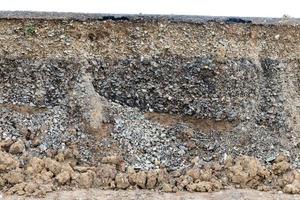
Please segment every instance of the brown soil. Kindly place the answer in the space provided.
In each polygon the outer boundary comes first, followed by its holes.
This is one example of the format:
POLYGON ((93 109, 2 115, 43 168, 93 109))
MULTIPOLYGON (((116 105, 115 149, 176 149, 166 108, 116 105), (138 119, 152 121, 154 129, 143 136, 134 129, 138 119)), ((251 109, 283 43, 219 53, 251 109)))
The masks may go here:
POLYGON ((193 129, 204 132, 209 132, 214 131, 223 132, 232 130, 238 123, 237 121, 231 121, 221 120, 217 121, 212 119, 198 119, 193 117, 187 116, 183 116, 173 115, 162 113, 155 113, 151 112, 153 113, 145 113, 146 120, 147 119, 152 120, 161 124, 165 126, 173 126, 177 124, 185 124, 192 128, 193 129))
MULTIPOLYGON (((196 158, 194 161, 194 165, 188 169, 169 172, 164 168, 146 171, 137 171, 130 167, 126 169, 122 157, 114 156, 104 157, 99 165, 95 167, 87 166, 80 166, 76 164, 76 151, 68 150, 58 154, 54 159, 46 158, 42 159, 35 157, 30 158, 27 165, 23 166, 21 162, 13 155, 0 150, 0 171, 2 172, 0 178, 0 185, 5 194, 12 195, 12 194, 23 195, 43 196, 52 191, 60 189, 77 188, 88 188, 95 187, 105 189, 151 189, 160 190, 166 192, 178 192, 186 190, 192 192, 212 192, 227 188, 232 185, 238 188, 251 188, 263 191, 277 190, 292 194, 296 194, 300 192, 300 173, 296 170, 292 169, 285 156, 279 155, 271 167, 264 167, 254 158, 243 156, 236 159, 228 158, 225 160, 225 164, 214 163, 199 166, 196 158)), ((21 149, 21 150, 11 152, 17 154, 22 153, 22 148, 18 147, 23 143, 13 143, 10 148, 15 145, 14 149, 21 149)))
POLYGON ((260 199, 267 200, 295 200, 300 199, 300 195, 290 195, 277 192, 263 192, 255 190, 245 189, 232 189, 211 193, 190 193, 186 192, 168 193, 163 193, 155 191, 139 190, 121 190, 115 191, 107 190, 91 189, 86 190, 64 191, 55 192, 47 194, 44 198, 27 197, 11 196, 3 196, 5 200, 36 200, 40 199, 51 200, 72 200, 79 199, 108 200, 150 200, 154 199, 161 200, 181 200, 185 199, 194 200, 222 200, 256 200, 260 199))
POLYGON ((19 106, 21 105, 5 104, 0 104, 0 108, 7 108, 23 114, 27 114, 31 115, 35 113, 44 112, 48 109, 45 108, 41 108, 33 107, 25 105, 19 106))

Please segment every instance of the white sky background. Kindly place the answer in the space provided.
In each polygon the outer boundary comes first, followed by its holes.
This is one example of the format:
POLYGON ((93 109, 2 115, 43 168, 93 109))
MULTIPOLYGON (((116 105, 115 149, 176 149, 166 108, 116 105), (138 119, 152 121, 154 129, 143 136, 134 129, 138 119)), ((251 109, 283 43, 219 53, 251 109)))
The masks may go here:
POLYGON ((221 16, 241 16, 264 17, 282 17, 283 15, 287 15, 291 17, 300 17, 300 0, 0 0, 0 10, 9 10, 13 11, 17 10, 28 11, 45 11, 68 12, 100 13, 125 14, 171 14, 194 15, 221 16))

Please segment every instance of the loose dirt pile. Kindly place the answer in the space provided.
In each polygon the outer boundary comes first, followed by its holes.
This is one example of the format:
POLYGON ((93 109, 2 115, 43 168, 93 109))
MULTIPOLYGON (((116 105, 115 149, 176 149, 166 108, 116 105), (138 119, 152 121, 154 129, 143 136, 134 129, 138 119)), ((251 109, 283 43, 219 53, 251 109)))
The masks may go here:
MULTIPOLYGON (((196 158, 189 168, 173 171, 169 171, 165 168, 156 169, 147 171, 136 170, 132 167, 125 167, 124 160, 118 156, 103 157, 102 162, 95 166, 83 166, 77 165, 76 155, 69 150, 57 154, 54 159, 48 158, 41 159, 36 157, 27 158, 27 164, 22 164, 17 157, 5 152, 0 151, 0 188, 7 194, 29 195, 40 196, 52 191, 59 189, 64 189, 89 188, 93 187, 107 189, 132 189, 136 188, 161 190, 165 192, 176 192, 186 190, 192 192, 210 192, 228 188, 232 186, 239 188, 251 188, 263 191, 276 190, 281 190, 287 193, 296 194, 300 192, 300 172, 292 169, 286 158, 282 155, 277 157, 272 166, 264 167, 254 158, 243 156, 235 159, 227 158, 224 164, 214 163, 203 165, 196 158)), ((14 148, 19 144, 12 144, 10 149, 14 148)))
POLYGON ((185 191, 215 191, 232 187, 264 190, 278 190, 290 193, 299 193, 300 139, 300 100, 299 39, 300 29, 298 25, 278 24, 270 25, 250 23, 235 23, 231 21, 181 22, 165 18, 122 18, 118 20, 108 18, 103 20, 13 19, 0 19, 0 186, 7 194, 43 195, 47 192, 60 189, 87 188, 127 189, 131 188, 154 189, 168 192, 185 191))

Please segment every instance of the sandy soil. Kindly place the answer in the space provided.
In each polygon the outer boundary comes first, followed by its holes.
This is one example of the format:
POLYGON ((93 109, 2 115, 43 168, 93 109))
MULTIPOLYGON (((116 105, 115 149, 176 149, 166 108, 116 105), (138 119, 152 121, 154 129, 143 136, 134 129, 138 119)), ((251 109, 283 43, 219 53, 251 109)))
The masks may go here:
POLYGON ((242 189, 234 189, 211 193, 190 193, 186 192, 170 193, 163 193, 155 191, 140 190, 126 191, 121 190, 119 191, 93 189, 88 190, 62 191, 50 193, 44 198, 23 197, 15 196, 5 196, 0 194, 0 199, 13 200, 34 200, 41 199, 74 200, 88 200, 86 199, 101 200, 107 199, 110 200, 118 199, 129 200, 148 200, 152 199, 161 200, 181 200, 185 199, 192 200, 196 199, 207 200, 255 200, 259 199, 270 200, 295 200, 300 199, 300 195, 292 195, 284 194, 277 192, 262 192, 254 190, 242 189))

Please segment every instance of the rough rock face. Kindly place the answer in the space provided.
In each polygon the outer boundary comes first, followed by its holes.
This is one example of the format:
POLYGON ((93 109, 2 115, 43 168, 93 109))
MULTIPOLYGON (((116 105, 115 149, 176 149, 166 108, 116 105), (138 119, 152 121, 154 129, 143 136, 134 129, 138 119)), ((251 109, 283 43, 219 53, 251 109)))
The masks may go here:
POLYGON ((36 194, 41 194, 63 186, 114 188, 124 189, 135 187, 146 189, 160 189, 167 192, 187 191, 214 191, 224 188, 226 184, 263 190, 276 189, 299 194, 298 174, 300 149, 300 137, 299 82, 300 78, 299 61, 299 25, 280 24, 271 26, 250 23, 242 24, 219 22, 193 23, 146 19, 89 21, 55 20, 14 20, 0 20, 0 185, 12 193, 33 194, 37 185, 41 185, 36 194), (226 170, 221 174, 220 169, 226 170))

